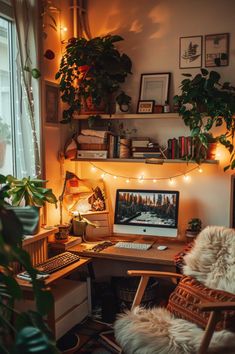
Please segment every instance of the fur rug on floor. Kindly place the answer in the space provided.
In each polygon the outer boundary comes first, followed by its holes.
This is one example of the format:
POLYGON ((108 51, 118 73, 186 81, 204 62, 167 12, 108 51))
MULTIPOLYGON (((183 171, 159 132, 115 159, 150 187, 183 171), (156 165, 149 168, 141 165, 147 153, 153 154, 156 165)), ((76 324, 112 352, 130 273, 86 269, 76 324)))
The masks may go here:
MULTIPOLYGON (((196 325, 185 320, 176 318, 168 311, 163 308, 145 309, 138 307, 126 314, 120 315, 114 326, 116 339, 123 349, 125 354, 192 354, 196 353, 199 347, 204 331, 196 325)), ((186 265, 184 268, 184 274, 191 275, 208 287, 235 293, 235 231, 224 227, 215 227, 211 226, 203 230, 198 237, 193 248, 185 258, 186 265)), ((215 332, 212 339, 208 353, 235 354, 235 333, 224 330, 215 332)))

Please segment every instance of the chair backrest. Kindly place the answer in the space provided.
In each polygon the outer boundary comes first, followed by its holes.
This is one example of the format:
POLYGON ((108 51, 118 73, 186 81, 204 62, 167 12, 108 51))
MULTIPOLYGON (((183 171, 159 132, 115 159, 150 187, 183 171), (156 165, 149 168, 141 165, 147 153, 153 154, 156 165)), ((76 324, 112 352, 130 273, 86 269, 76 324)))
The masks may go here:
POLYGON ((198 236, 193 247, 188 254, 184 257, 185 265, 183 268, 183 272, 185 275, 189 275, 195 278, 209 288, 223 290, 231 293, 235 293, 235 230, 230 228, 215 226, 207 226, 198 236))

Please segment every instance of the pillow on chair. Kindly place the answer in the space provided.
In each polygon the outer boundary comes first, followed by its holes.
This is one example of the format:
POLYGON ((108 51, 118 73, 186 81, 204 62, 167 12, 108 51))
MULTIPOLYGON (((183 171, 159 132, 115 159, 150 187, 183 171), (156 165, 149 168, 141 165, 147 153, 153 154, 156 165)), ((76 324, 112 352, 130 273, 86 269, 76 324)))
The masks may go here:
MULTIPOLYGON (((177 317, 184 319, 196 324, 201 328, 205 328, 207 324, 210 313, 201 311, 199 305, 203 302, 216 302, 220 301, 222 302, 235 301, 235 295, 221 290, 210 289, 190 276, 183 277, 174 291, 171 295, 168 302, 167 309, 173 314, 177 317)), ((216 330, 228 329, 231 331, 235 332, 235 311, 225 311, 221 313, 221 320, 217 323, 216 330)))

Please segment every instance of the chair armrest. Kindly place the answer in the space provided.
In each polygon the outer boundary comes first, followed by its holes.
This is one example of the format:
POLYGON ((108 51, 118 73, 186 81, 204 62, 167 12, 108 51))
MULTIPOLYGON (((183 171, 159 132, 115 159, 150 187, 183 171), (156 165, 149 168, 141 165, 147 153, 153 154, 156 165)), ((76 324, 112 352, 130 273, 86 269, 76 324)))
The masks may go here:
POLYGON ((184 276, 181 274, 167 272, 143 270, 128 270, 128 275, 133 276, 139 276, 141 277, 137 291, 132 305, 132 309, 140 304, 145 290, 149 279, 151 277, 169 277, 173 280, 171 281, 176 281, 177 278, 181 278, 184 276))
POLYGON ((228 310, 235 310, 235 302, 205 302, 200 305, 201 310, 204 311, 214 311, 216 312, 228 310))
POLYGON ((133 276, 137 276, 146 277, 144 276, 153 277, 164 277, 177 278, 181 278, 184 276, 181 274, 170 272, 155 271, 143 270, 129 270, 127 271, 128 275, 133 276))

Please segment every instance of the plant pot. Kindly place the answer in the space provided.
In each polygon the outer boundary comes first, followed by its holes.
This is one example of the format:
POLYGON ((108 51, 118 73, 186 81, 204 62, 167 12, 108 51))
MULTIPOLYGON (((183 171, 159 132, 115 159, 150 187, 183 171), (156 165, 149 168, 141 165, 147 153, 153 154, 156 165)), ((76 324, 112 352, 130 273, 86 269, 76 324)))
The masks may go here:
POLYGON ((131 140, 132 139, 126 139, 122 138, 124 139, 120 139, 120 147, 119 158, 123 158, 123 159, 131 157, 130 156, 131 140))
POLYGON ((200 231, 196 231, 190 230, 187 229, 185 233, 186 238, 187 242, 191 242, 196 238, 200 231))
POLYGON ((82 221, 81 219, 81 221, 74 219, 73 219, 72 223, 73 231, 73 235, 76 236, 81 236, 81 237, 85 235, 87 224, 87 222, 86 221, 82 221))
POLYGON ((208 144, 207 157, 208 160, 215 160, 216 158, 216 152, 217 146, 217 142, 212 142, 208 144))
POLYGON ((66 241, 68 238, 69 233, 70 229, 70 224, 64 224, 62 225, 58 225, 59 232, 55 233, 55 239, 57 240, 61 240, 66 241))
POLYGON ((13 211, 16 215, 17 217, 20 221, 23 227, 23 234, 26 235, 33 235, 37 234, 40 230, 40 212, 41 208, 34 206, 7 206, 6 208, 13 211))

